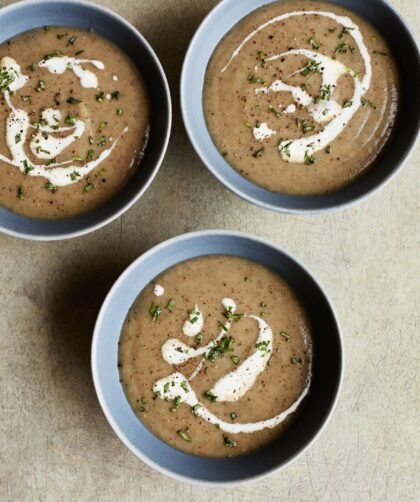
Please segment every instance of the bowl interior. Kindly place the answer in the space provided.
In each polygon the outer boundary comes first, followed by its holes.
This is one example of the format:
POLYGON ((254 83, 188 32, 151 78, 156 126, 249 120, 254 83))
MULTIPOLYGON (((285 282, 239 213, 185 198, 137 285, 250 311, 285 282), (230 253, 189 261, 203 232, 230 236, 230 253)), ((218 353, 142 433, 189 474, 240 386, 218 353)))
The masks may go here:
POLYGON ((66 1, 40 1, 18 3, 0 11, 1 30, 0 35, 0 44, 25 31, 45 26, 67 26, 93 30, 116 44, 127 53, 138 67, 146 82, 149 91, 153 113, 149 142, 140 168, 122 191, 106 205, 94 211, 73 218, 57 220, 45 220, 22 217, 0 207, 0 229, 15 235, 38 239, 55 239, 82 234, 100 227, 113 219, 130 207, 144 191, 152 180, 159 167, 166 148, 170 129, 171 115, 170 98, 165 76, 156 55, 142 36, 127 22, 115 14, 89 3, 66 1))
POLYGON ((366 173, 352 183, 339 190, 320 195, 304 196, 293 196, 271 192, 252 183, 243 177, 230 166, 215 147, 207 128, 203 111, 202 94, 204 78, 208 62, 217 44, 232 27, 245 16, 259 7, 270 2, 266 0, 224 0, 212 11, 199 28, 191 44, 185 60, 181 80, 181 98, 184 121, 192 143, 202 160, 217 178, 234 192, 250 201, 270 209, 288 212, 318 212, 348 205, 374 191, 391 178, 413 147, 417 137, 420 121, 420 108, 415 106, 417 89, 420 85, 420 58, 416 43, 402 19, 385 0, 328 0, 332 3, 348 8, 365 18, 383 34, 389 44, 398 64, 401 78, 401 107, 394 133, 386 148, 366 173))
POLYGON ((163 243, 142 256, 127 269, 113 287, 103 306, 96 325, 92 351, 92 363, 95 386, 104 412, 120 439, 139 457, 162 472, 177 477, 210 483, 237 482, 263 475, 285 464, 305 448, 318 433, 327 419, 333 407, 340 385, 342 369, 342 349, 338 325, 331 307, 324 293, 309 273, 287 254, 263 242, 243 235, 223 232, 205 232, 185 235, 163 243), (286 433, 262 450, 245 456, 227 459, 213 459, 193 456, 174 449, 156 437, 144 426, 131 409, 120 383, 117 365, 118 355, 118 341, 127 312, 142 289, 157 275, 169 267, 187 259, 210 254, 234 255, 254 260, 267 266, 284 277, 295 290, 307 310, 313 325, 314 340, 312 388, 302 407, 302 411, 288 428, 286 433))

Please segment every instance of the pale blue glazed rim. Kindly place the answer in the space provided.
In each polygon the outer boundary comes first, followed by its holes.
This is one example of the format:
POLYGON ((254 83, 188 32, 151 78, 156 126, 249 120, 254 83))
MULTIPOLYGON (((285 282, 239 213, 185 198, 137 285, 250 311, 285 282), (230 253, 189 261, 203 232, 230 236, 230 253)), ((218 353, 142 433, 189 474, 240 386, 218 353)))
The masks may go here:
POLYGON ((124 444, 139 458, 158 471, 176 479, 198 484, 227 486, 261 479, 281 469, 302 454, 322 431, 333 412, 342 383, 344 363, 343 344, 338 321, 332 305, 321 285, 299 261, 282 249, 266 241, 243 233, 219 230, 206 230, 182 235, 163 242, 142 255, 127 268, 115 283, 106 298, 98 316, 93 335, 91 360, 94 385, 102 409, 113 430, 124 444), (136 297, 149 282, 166 269, 185 260, 212 254, 234 255, 250 259, 265 265, 284 277, 295 290, 309 314, 313 328, 313 379, 310 393, 302 405, 301 411, 286 432, 276 441, 262 450, 249 455, 223 459, 214 459, 194 456, 175 449, 159 439, 146 428, 134 413, 126 398, 119 380, 118 364, 118 343, 125 318, 136 297))
POLYGON ((148 86, 152 107, 152 123, 149 142, 139 168, 128 184, 115 198, 99 209, 76 217, 57 220, 34 219, 18 215, 0 207, 0 231, 21 238, 36 240, 55 240, 72 238, 92 232, 106 225, 120 216, 132 206, 148 188, 156 175, 164 157, 169 140, 172 117, 170 91, 164 71, 155 53, 144 37, 126 20, 111 10, 83 0, 25 0, 0 9, 0 43, 28 30, 45 26, 67 26, 85 29, 91 28, 101 35, 115 43, 129 55, 141 72, 148 86))
POLYGON ((382 188, 395 176, 409 157, 415 147, 420 126, 420 108, 415 105, 420 84, 420 58, 418 46, 412 32, 400 14, 385 0, 327 0, 332 3, 345 7, 364 17, 384 35, 396 57, 397 62, 400 66, 402 86, 401 91, 401 108, 395 131, 385 150, 381 153, 367 172, 352 183, 339 190, 319 195, 305 196, 294 196, 272 192, 249 181, 234 170, 216 148, 208 131, 203 110, 202 95, 205 72, 210 58, 219 41, 238 21, 257 8, 278 0, 222 0, 207 16, 197 30, 189 46, 182 69, 180 89, 181 108, 185 126, 192 145, 203 162, 213 175, 230 190, 246 200, 270 210, 295 214, 314 214, 344 209, 362 201, 382 188))

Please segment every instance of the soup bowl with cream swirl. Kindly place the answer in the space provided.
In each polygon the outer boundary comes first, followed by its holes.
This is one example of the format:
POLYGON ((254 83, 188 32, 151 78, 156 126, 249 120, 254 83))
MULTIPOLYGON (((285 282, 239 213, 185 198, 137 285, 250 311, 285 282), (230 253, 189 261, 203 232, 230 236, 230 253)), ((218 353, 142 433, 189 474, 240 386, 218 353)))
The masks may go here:
POLYGON ((185 126, 193 146, 205 165, 226 187, 245 199, 268 209, 289 213, 308 214, 342 209, 362 200, 382 187, 397 173, 414 148, 420 124, 420 111, 414 105, 420 80, 420 60, 417 44, 406 23, 387 0, 292 0, 278 1, 256 0, 248 1, 222 0, 208 15, 197 30, 185 57, 181 78, 181 104, 185 126))
POLYGON ((141 197, 156 175, 165 154, 170 134, 171 116, 170 94, 165 74, 155 53, 143 36, 123 18, 109 9, 81 0, 60 1, 42 0, 25 0, 0 9, 1 74, 2 116, 1 133, 3 137, 0 155, 1 180, 0 189, 0 231, 22 238, 38 240, 66 239, 89 233, 109 223, 124 213, 141 197))
MULTIPOLYGON (((300 262, 285 251, 263 240, 237 232, 212 230, 196 232, 175 237, 156 246, 138 258, 117 280, 105 300, 98 317, 93 336, 91 359, 94 384, 102 409, 117 436, 137 457, 158 471, 176 479, 199 484, 227 486, 259 479, 274 473, 302 454, 323 430, 333 411, 340 389, 343 373, 343 346, 338 322, 332 305, 320 284, 300 262), (120 372, 120 350, 124 344, 122 334, 128 313, 139 294, 154 284, 153 294, 160 297, 155 302, 167 302, 162 285, 150 282, 166 271, 193 259, 208 259, 217 255, 235 259, 244 259, 266 268, 283 279, 297 296, 306 312, 311 326, 311 373, 309 386, 288 412, 293 413, 294 408, 299 406, 299 411, 283 431, 265 446, 244 454, 222 458, 206 457, 177 449, 158 437, 139 417, 129 401, 120 372)), ((282 413, 274 418, 264 416, 262 423, 242 424, 240 418, 233 423, 226 423, 206 410, 208 406, 204 402, 200 412, 211 423, 232 435, 240 431, 251 434, 262 426, 271 426, 273 421, 280 421, 282 413)), ((178 358, 185 355, 175 351, 177 373, 170 375, 168 365, 168 377, 154 383, 153 388, 163 401, 163 406, 169 406, 163 399, 171 393, 178 393, 177 382, 169 383, 171 378, 178 379, 184 370, 178 365, 178 358)), ((262 372, 267 358, 256 351, 238 367, 238 372, 255 357, 262 372)), ((198 420, 193 413, 198 408, 194 392, 189 392, 190 401, 182 403, 183 409, 191 405, 193 412, 186 411, 191 420, 198 420)), ((234 301, 226 298, 222 301, 230 313, 234 311, 234 301)), ((144 356, 129 349, 130 359, 142 360, 144 356)), ((197 381, 181 382, 181 387, 197 388, 197 381)), ((194 330, 201 329, 199 320, 184 329, 194 330)), ((283 395, 274 380, 271 391, 283 395)), ((259 327, 269 331, 263 320, 258 318, 259 327)), ((166 346, 174 340, 170 340, 162 348, 161 357, 165 358, 166 346)), ((144 361, 141 371, 148 372, 148 362, 144 361)), ((202 354, 206 347, 201 347, 194 356, 202 354)), ((178 301, 182 291, 182 284, 176 283, 179 288, 178 301)), ((209 333, 210 327, 203 327, 203 333, 209 333)), ((207 304, 206 322, 210 323, 207 304)), ((165 311, 176 303, 171 301, 165 311)), ((184 346, 180 339, 176 346, 184 346)), ((224 329, 229 330, 229 320, 224 329)), ((201 314, 192 311, 191 316, 201 314)), ((171 427, 170 420, 165 426, 171 427)), ((148 343, 143 339, 142 346, 148 343)), ((149 398, 146 407, 151 405, 149 398)), ((199 300, 206 303, 205 298, 199 300)))

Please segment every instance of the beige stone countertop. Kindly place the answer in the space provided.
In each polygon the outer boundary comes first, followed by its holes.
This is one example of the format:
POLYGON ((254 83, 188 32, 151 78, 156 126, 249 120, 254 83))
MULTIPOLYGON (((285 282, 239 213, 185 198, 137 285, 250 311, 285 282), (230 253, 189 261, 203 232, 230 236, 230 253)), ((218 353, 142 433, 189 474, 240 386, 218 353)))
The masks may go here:
MULTIPOLYGON (((276 214, 251 205, 229 192, 207 171, 190 146, 181 119, 178 96, 180 69, 188 43, 203 17, 216 4, 216 0, 107 0, 100 2, 122 14, 144 34, 159 56, 170 81, 174 104, 174 124, 169 149, 158 176, 140 201, 118 220, 91 235, 68 241, 48 243, 28 242, 0 234, 0 501, 195 501, 200 502, 335 501, 415 501, 420 497, 420 403, 419 240, 419 148, 399 175, 384 190, 355 207, 342 212, 309 217, 276 214), (90 369, 90 342, 96 314, 109 288, 122 271, 143 252, 163 240, 188 231, 208 228, 234 229, 252 233, 281 245, 302 260, 325 286, 336 307, 342 325, 346 352, 345 381, 336 411, 320 439, 292 465, 267 480, 231 489, 197 487, 179 483, 156 472, 137 459, 115 436, 100 409, 93 387, 90 369)), ((419 36, 420 26, 420 2, 416 0, 392 0, 419 36)))

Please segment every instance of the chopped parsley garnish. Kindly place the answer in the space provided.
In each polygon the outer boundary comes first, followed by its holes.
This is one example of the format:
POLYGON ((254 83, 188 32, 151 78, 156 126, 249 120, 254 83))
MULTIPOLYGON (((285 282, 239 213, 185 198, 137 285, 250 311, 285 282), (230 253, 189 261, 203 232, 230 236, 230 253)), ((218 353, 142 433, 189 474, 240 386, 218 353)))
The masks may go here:
POLYGON ((376 50, 374 50, 373 53, 377 55, 388 56, 388 54, 384 52, 376 50))
POLYGON ((198 321, 200 313, 200 312, 193 310, 195 309, 191 309, 187 312, 189 313, 189 317, 188 321, 192 324, 193 324, 198 321))
POLYGON ((291 364, 295 365, 299 365, 303 364, 303 359, 300 357, 295 357, 291 358, 291 364))
POLYGON ((60 92, 57 92, 54 96, 54 101, 56 105, 60 105, 61 101, 60 100, 60 94, 61 96, 60 92))
POLYGON ((24 174, 28 174, 30 171, 34 170, 34 167, 28 164, 28 161, 25 159, 22 163, 24 167, 24 174))
POLYGON ((306 152, 305 151, 304 162, 306 165, 310 165, 315 164, 316 161, 314 157, 310 155, 306 152))
POLYGON ((231 412, 230 415, 231 420, 235 420, 237 418, 237 414, 235 412, 231 412))
POLYGON ((198 403, 196 404, 192 407, 192 414, 195 416, 199 416, 198 410, 203 406, 198 403))
POLYGON ((223 331, 227 332, 228 330, 228 329, 224 324, 219 321, 219 325, 223 331))
POLYGON ((45 91, 46 87, 46 85, 45 80, 41 80, 43 79, 39 80, 38 85, 35 89, 38 92, 45 91))
POLYGON ((111 98, 112 100, 116 100, 120 99, 121 95, 121 93, 117 90, 111 93, 111 98))
POLYGON ((94 158, 94 150, 90 150, 92 149, 88 150, 86 157, 86 160, 89 162, 93 160, 94 158))
POLYGON ((66 124, 71 126, 75 125, 76 117, 70 113, 71 114, 68 114, 65 120, 65 122, 66 124))
POLYGON ((182 439, 188 442, 191 442, 191 438, 190 437, 187 430, 178 430, 177 433, 182 439))
POLYGON ((65 33, 61 34, 58 34, 56 35, 58 40, 60 40, 67 36, 68 34, 69 33, 65 33))
POLYGON ((76 36, 71 36, 73 37, 70 37, 66 45, 68 46, 70 45, 74 45, 75 42, 77 38, 76 36))
POLYGON ((310 39, 309 37, 308 43, 315 49, 319 49, 320 47, 320 45, 317 40, 313 37, 311 37, 310 39))
POLYGON ((331 99, 332 95, 332 85, 328 84, 322 86, 320 96, 321 99, 329 101, 331 99))
POLYGON ((48 54, 44 55, 43 60, 44 61, 46 61, 55 57, 63 57, 64 55, 61 51, 57 50, 55 52, 48 54))
POLYGON ((279 334, 288 341, 291 337, 289 334, 284 331, 281 331, 279 334))
POLYGON ((361 103, 363 107, 369 106, 370 107, 374 109, 376 109, 376 105, 371 101, 363 97, 361 99, 361 103))
POLYGON ((314 130, 315 129, 315 125, 309 124, 306 120, 296 119, 296 124, 302 128, 302 132, 306 134, 306 133, 314 130))
POLYGON ((276 110, 272 105, 269 105, 269 111, 271 112, 278 118, 282 116, 282 113, 281 112, 276 110))
POLYGON ((210 361, 214 361, 220 356, 225 353, 233 351, 232 345, 234 342, 234 338, 231 336, 223 336, 211 349, 204 354, 205 358, 210 361))
POLYGON ((24 102, 29 102, 31 105, 31 96, 29 95, 23 95, 25 96, 20 96, 20 99, 24 102))
POLYGON ((168 382, 166 383, 165 384, 163 389, 165 394, 166 393, 168 392, 170 387, 170 383, 168 382))
POLYGON ((264 67, 266 62, 267 54, 262 51, 258 51, 258 58, 260 62, 262 67, 264 67))
POLYGON ((217 400, 217 396, 214 395, 210 390, 206 390, 204 393, 204 396, 209 400, 212 402, 215 402, 217 400))
POLYGON ((270 343, 269 341, 262 341, 257 343, 256 344, 256 349, 264 353, 261 355, 264 355, 272 351, 271 350, 269 347, 270 343))
POLYGON ((44 188, 54 193, 57 191, 57 186, 50 182, 46 182, 48 183, 45 183, 44 188))
POLYGON ((37 70, 38 67, 37 63, 33 62, 28 68, 33 72, 37 70))
POLYGON ((21 185, 19 185, 17 191, 17 195, 18 199, 23 200, 25 196, 25 191, 23 186, 21 185))
POLYGON ((348 34, 356 28, 350 27, 344 27, 342 30, 342 31, 339 36, 340 39, 342 39, 345 34, 348 34))
POLYGON ((84 50, 80 50, 76 52, 75 55, 76 56, 78 56, 85 52, 84 50))
POLYGON ((325 150, 325 153, 330 154, 331 152, 331 148, 329 144, 326 148, 325 146, 324 152, 325 150))
POLYGON ((301 84, 300 87, 303 92, 306 92, 307 89, 306 84, 301 84))
POLYGON ((253 152, 252 156, 255 158, 261 157, 264 153, 265 148, 263 147, 253 152))
POLYGON ((83 162, 83 158, 80 156, 74 156, 72 159, 73 161, 78 162, 83 162))
POLYGON ((69 97, 67 100, 67 103, 71 104, 75 104, 75 105, 80 103, 83 101, 81 100, 73 97, 69 97))
POLYGON ((158 306, 154 304, 152 304, 150 308, 149 312, 151 316, 153 321, 157 321, 159 318, 161 314, 161 308, 158 306))
POLYGON ((123 115, 124 111, 123 113, 123 109, 120 108, 116 110, 116 115, 119 116, 123 115))
POLYGON ((92 191, 94 189, 95 185, 93 183, 89 182, 84 186, 83 191, 83 192, 88 193, 92 191))
POLYGON ((36 147, 36 152, 38 153, 42 152, 40 153, 46 153, 44 154, 50 155, 51 152, 48 151, 39 146, 36 147))
POLYGON ((240 362, 240 358, 238 356, 234 355, 233 354, 230 358, 235 365, 238 365, 240 362))
POLYGON ((186 392, 189 392, 187 384, 187 381, 185 380, 183 380, 180 385, 182 389, 186 392))
POLYGON ((265 83, 261 77, 258 77, 252 74, 249 74, 247 77, 248 82, 252 84, 265 84, 265 83))
POLYGON ((203 338, 201 334, 197 334, 199 335, 195 335, 197 336, 195 337, 197 345, 200 346, 202 345, 202 340, 203 338))
POLYGON ((353 102, 350 100, 348 100, 343 103, 343 108, 348 108, 352 106, 353 102))
POLYGON ((98 128, 98 132, 102 133, 101 132, 103 131, 107 124, 107 122, 103 122, 105 121, 101 122, 98 128))
POLYGON ((100 136, 98 140, 97 145, 102 147, 103 146, 106 144, 106 138, 103 134, 102 136, 100 136))
POLYGON ((76 171, 74 171, 69 175, 71 180, 74 181, 79 177, 82 176, 76 171))
POLYGON ((302 76, 306 76, 311 73, 314 73, 319 72, 319 67, 320 69, 321 62, 318 62, 312 61, 309 63, 302 69, 300 73, 302 76))
POLYGON ((94 143, 94 139, 90 134, 88 138, 88 143, 91 145, 95 144, 94 143))
POLYGON ((240 320, 244 315, 243 313, 234 313, 233 311, 233 307, 231 306, 229 306, 225 311, 223 315, 228 319, 232 320, 236 322, 240 320))
POLYGON ((355 52, 355 47, 351 45, 345 44, 347 43, 341 42, 337 47, 334 52, 334 54, 339 53, 347 53, 348 49, 351 53, 355 52))
MULTIPOLYGON (((292 141, 289 142, 285 144, 285 145, 281 147, 281 151, 284 152, 285 155, 289 157, 291 156, 290 149, 290 145, 294 142, 292 141)), ((280 146, 280 144, 282 140, 280 140, 279 144, 280 146)))
POLYGON ((224 444, 225 446, 230 447, 236 447, 238 446, 236 442, 232 439, 225 435, 223 436, 224 444))
POLYGON ((97 101, 100 102, 104 100, 105 98, 105 93, 103 92, 101 92, 95 96, 97 101))
POLYGON ((15 142, 16 144, 20 142, 21 142, 21 134, 16 134, 15 137, 15 142))
POLYGON ((176 301, 174 299, 170 299, 167 304, 166 307, 169 311, 172 311, 175 305, 176 305, 176 301))
POLYGON ((174 407, 172 408, 171 409, 172 412, 175 412, 180 406, 182 402, 181 398, 180 396, 176 396, 174 399, 174 407))

